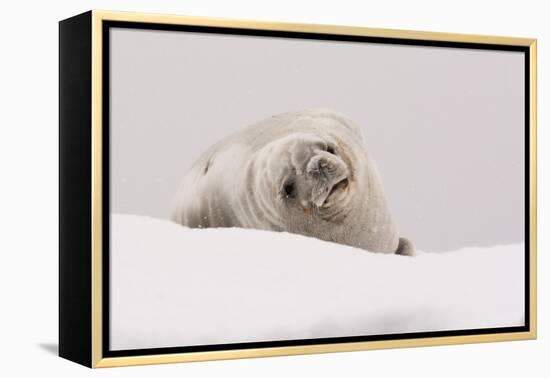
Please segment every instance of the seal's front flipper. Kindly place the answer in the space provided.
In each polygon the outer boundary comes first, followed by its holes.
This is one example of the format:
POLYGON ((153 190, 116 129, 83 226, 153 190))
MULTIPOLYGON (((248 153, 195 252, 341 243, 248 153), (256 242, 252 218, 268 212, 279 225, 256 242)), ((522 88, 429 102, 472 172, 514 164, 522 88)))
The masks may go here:
POLYGON ((395 253, 399 255, 410 256, 414 256, 415 254, 415 249, 413 244, 408 239, 404 238, 399 238, 399 242, 398 247, 395 253))

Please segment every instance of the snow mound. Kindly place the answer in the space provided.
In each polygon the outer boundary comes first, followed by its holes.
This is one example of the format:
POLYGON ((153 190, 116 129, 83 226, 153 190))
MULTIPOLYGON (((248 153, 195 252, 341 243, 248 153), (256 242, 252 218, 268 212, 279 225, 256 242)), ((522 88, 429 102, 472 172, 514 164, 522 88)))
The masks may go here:
POLYGON ((485 248, 469 248, 447 253, 420 253, 416 257, 376 254, 353 248, 293 234, 241 229, 189 229, 168 221, 138 216, 114 214, 111 219, 110 293, 111 319, 111 346, 113 350, 350 336, 516 326, 524 325, 524 271, 523 244, 485 248))

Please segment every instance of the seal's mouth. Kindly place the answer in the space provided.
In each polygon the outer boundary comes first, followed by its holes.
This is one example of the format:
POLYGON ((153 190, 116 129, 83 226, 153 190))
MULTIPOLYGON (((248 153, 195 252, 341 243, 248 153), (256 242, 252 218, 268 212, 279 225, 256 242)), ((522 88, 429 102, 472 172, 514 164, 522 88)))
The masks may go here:
POLYGON ((347 177, 346 177, 333 184, 333 185, 324 201, 323 202, 322 206, 324 206, 328 204, 330 199, 339 193, 344 192, 347 188, 349 184, 349 181, 347 177))
POLYGON ((348 186, 349 185, 349 181, 347 177, 339 181, 335 184, 332 187, 325 201, 325 203, 327 199, 336 192, 345 190, 348 186))
POLYGON ((331 201, 341 194, 345 192, 349 185, 349 179, 346 177, 344 177, 338 180, 337 180, 329 187, 325 187, 325 190, 319 190, 323 193, 313 198, 313 203, 318 207, 328 207, 331 203, 331 201))

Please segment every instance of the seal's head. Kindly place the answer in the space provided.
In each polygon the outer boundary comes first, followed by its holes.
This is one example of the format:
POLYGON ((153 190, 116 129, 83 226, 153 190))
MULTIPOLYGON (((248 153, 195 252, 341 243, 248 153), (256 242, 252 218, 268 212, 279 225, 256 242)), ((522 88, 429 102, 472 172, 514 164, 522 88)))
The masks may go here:
POLYGON ((262 197, 261 201, 263 205, 277 211, 271 213, 279 214, 277 223, 283 222, 288 229, 290 224, 314 222, 320 219, 337 223, 343 220, 350 209, 351 200, 354 194, 354 168, 346 147, 342 141, 328 135, 322 137, 314 134, 298 132, 287 135, 268 144, 260 152, 259 161, 262 174, 256 177, 256 182, 261 188, 262 197))

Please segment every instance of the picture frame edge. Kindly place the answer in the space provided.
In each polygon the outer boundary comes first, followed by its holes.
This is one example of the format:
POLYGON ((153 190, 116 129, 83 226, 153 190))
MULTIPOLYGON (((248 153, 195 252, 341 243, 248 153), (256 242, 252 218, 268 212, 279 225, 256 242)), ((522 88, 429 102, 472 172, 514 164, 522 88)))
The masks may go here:
POLYGON ((531 340, 537 338, 537 298, 536 225, 537 177, 536 84, 536 58, 537 38, 495 36, 404 30, 316 24, 306 24, 215 18, 209 17, 163 15, 159 14, 92 10, 87 13, 91 19, 91 118, 90 122, 91 154, 91 259, 90 263, 91 279, 91 354, 90 363, 82 363, 86 366, 95 368, 163 363, 183 362, 320 353, 357 351, 379 349, 520 340, 531 340), (530 279, 530 331, 520 332, 405 339, 324 344, 215 351, 134 356, 126 357, 103 357, 102 261, 103 257, 102 242, 102 146, 102 50, 103 42, 102 25, 104 21, 120 21, 227 27, 280 31, 294 31, 312 33, 369 36, 388 38, 400 38, 431 41, 440 41, 521 46, 529 49, 530 65, 530 99, 529 110, 530 130, 529 139, 530 151, 529 162, 530 184, 529 202, 530 214, 529 257, 530 279))

